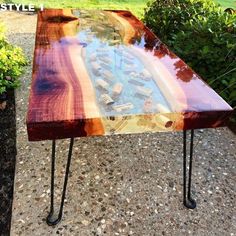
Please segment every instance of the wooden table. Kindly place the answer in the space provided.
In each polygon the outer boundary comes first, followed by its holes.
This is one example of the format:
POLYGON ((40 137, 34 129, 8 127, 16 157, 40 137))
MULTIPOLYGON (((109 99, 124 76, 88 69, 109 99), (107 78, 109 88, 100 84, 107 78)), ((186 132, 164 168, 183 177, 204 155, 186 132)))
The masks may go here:
POLYGON ((27 119, 28 136, 30 141, 53 140, 52 149, 51 198, 51 209, 46 222, 50 225, 56 225, 60 220, 62 215, 73 145, 74 137, 120 134, 171 131, 183 131, 183 143, 184 205, 189 208, 195 208, 196 204, 191 197, 191 182, 193 141, 194 129, 224 126, 226 120, 232 112, 232 108, 189 67, 163 44, 147 27, 128 11, 90 11, 65 9, 67 10, 45 10, 38 13, 38 19, 32 80, 27 119), (54 195, 55 139, 71 138, 60 210, 58 216, 54 218, 54 195), (187 187, 186 134, 186 130, 191 130, 188 182, 187 187))

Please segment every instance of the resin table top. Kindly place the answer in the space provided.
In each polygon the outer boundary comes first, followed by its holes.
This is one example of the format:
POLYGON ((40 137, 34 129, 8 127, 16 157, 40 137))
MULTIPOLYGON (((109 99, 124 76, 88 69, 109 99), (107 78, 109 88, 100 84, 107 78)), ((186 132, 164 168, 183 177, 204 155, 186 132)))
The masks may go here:
POLYGON ((27 119, 28 136, 30 141, 97 135, 170 131, 223 126, 225 121, 232 112, 232 108, 213 90, 190 68, 164 45, 147 27, 128 11, 91 11, 67 9, 63 10, 45 10, 38 13, 38 19, 32 80, 27 119))

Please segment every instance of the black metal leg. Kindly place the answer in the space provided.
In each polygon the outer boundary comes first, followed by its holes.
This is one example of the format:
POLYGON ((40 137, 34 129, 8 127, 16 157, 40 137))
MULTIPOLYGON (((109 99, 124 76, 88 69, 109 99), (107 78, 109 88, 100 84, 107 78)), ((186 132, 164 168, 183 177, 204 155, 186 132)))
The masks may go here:
POLYGON ((46 220, 47 224, 51 226, 55 225, 59 223, 62 217, 63 211, 64 202, 66 193, 66 190, 68 179, 69 170, 71 161, 74 138, 71 138, 69 150, 67 163, 65 176, 62 194, 61 201, 61 203, 59 213, 56 218, 54 215, 54 183, 55 165, 55 156, 56 142, 54 139, 52 143, 52 147, 51 174, 51 202, 49 215, 48 215, 46 220))
POLYGON ((186 143, 187 135, 187 131, 183 131, 183 204, 188 208, 193 209, 196 207, 196 203, 194 199, 191 198, 191 186, 192 168, 192 162, 193 150, 193 146, 194 130, 191 130, 190 150, 189 168, 188 177, 188 188, 187 185, 187 173, 186 175, 187 169, 187 152, 186 143))

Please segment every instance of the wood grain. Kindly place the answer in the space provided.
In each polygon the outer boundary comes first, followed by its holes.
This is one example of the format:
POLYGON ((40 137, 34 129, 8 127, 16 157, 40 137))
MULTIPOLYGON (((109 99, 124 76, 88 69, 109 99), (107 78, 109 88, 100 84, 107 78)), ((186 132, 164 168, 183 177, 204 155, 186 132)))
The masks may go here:
POLYGON ((218 95, 190 68, 164 45, 157 37, 134 16, 128 11, 83 11, 66 9, 64 10, 45 10, 38 13, 38 22, 37 27, 32 80, 27 118, 27 124, 28 136, 30 141, 97 135, 185 130, 187 129, 217 127, 222 126, 232 112, 232 108, 218 95), (116 87, 120 89, 118 93, 113 92, 116 87), (103 102, 107 98, 110 102, 103 102))

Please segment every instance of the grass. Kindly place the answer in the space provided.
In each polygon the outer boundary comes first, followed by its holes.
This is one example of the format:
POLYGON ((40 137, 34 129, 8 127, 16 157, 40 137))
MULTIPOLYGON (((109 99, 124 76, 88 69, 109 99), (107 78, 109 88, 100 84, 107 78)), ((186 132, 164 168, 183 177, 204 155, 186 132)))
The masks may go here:
MULTIPOLYGON (((132 11, 133 13, 139 17, 142 17, 143 11, 145 7, 148 0, 78 0, 42 0, 35 0, 33 2, 36 6, 40 7, 40 4, 43 4, 45 8, 71 8, 92 9, 123 9, 132 11)), ((236 9, 236 0, 214 0, 217 2, 224 8, 226 8, 230 7, 236 9)), ((32 1, 33 0, 5 0, 6 3, 7 2, 12 2, 20 4, 32 4, 32 1)), ((0 0, 0 3, 4 1, 4 0, 0 0)))
MULTIPOLYGON (((123 9, 132 11, 137 16, 141 17, 143 13, 143 9, 144 9, 148 0, 42 0, 44 1, 38 0, 12 0, 10 1, 15 3, 22 4, 32 4, 32 3, 36 6, 40 6, 40 4, 43 4, 45 8, 72 8, 91 9, 123 9)), ((6 3, 10 0, 5 0, 6 3)))
POLYGON ((236 0, 214 0, 217 2, 224 8, 231 8, 236 9, 236 0))

